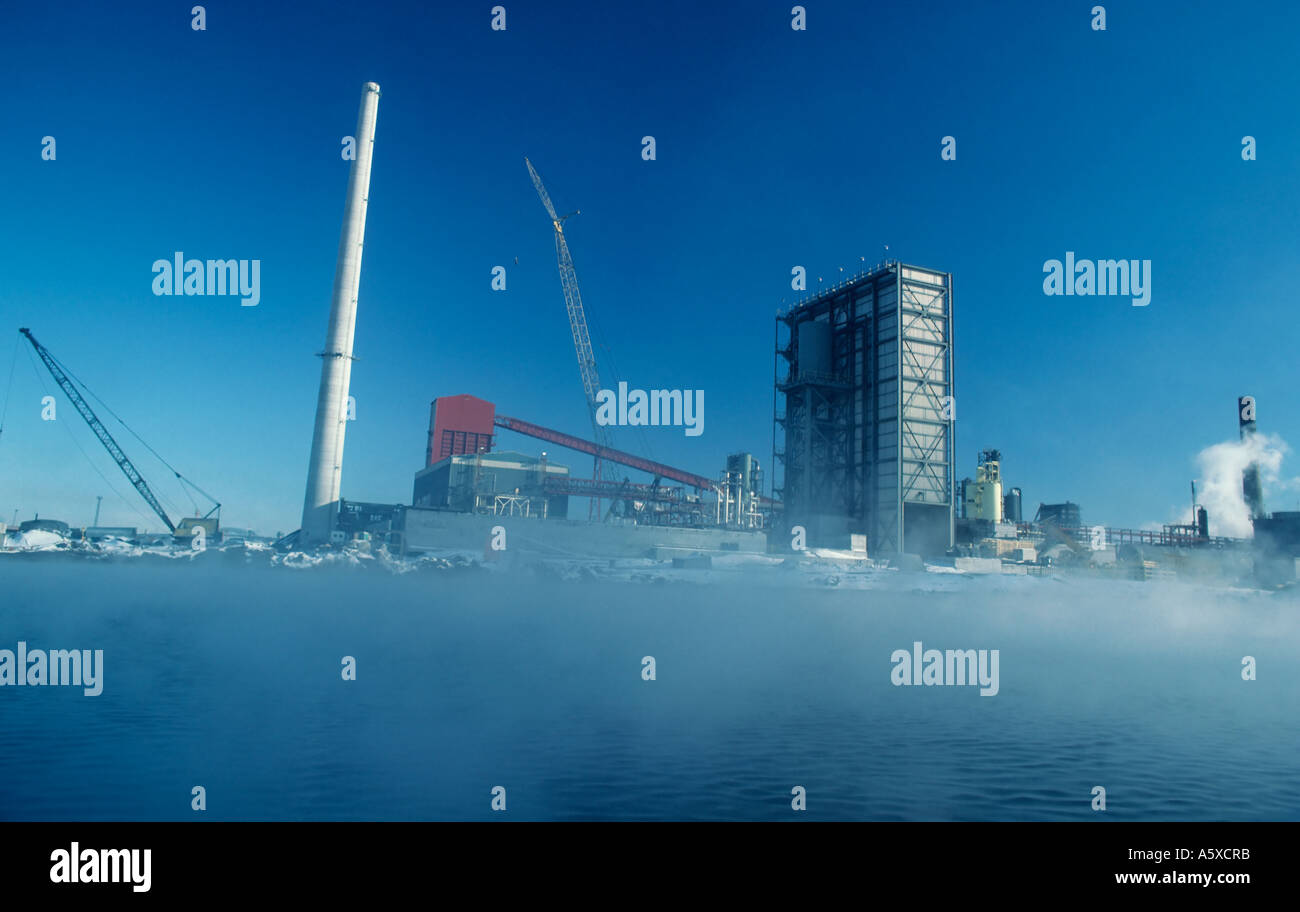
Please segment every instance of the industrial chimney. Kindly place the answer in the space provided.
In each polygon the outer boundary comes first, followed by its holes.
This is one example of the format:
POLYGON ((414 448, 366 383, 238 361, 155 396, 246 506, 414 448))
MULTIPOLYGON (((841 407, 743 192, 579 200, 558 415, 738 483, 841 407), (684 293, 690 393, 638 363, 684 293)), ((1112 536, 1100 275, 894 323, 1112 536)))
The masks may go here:
MULTIPOLYGON (((1243 497, 1250 514, 1252 521, 1265 517, 1262 489, 1258 463, 1252 462, 1243 472, 1243 497)), ((1257 432, 1255 399, 1251 396, 1243 396, 1238 398, 1238 407, 1240 439, 1244 442, 1253 438, 1257 432)))
POLYGON ((325 349, 320 355, 323 361, 300 537, 301 544, 315 544, 328 541, 334 522, 334 511, 339 498, 342 460, 347 417, 351 367, 357 303, 379 89, 377 84, 368 81, 363 87, 355 136, 355 156, 350 170, 325 349))

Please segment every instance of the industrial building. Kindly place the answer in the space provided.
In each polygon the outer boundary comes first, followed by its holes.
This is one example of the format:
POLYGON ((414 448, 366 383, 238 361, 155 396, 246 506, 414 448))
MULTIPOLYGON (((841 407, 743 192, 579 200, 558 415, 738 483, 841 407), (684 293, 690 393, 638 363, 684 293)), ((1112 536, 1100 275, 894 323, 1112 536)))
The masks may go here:
POLYGON ((673 527, 615 520, 603 523, 558 518, 459 511, 397 504, 365 503, 344 500, 338 504, 336 533, 339 543, 363 541, 369 546, 382 545, 392 553, 406 555, 445 551, 486 551, 496 530, 507 531, 510 554, 537 557, 598 558, 650 558, 663 560, 694 555, 725 554, 764 554, 767 546, 766 535, 760 531, 728 527, 673 527))
POLYGON ((1054 504, 1040 503, 1035 515, 1034 523, 1039 524, 1050 523, 1058 527, 1073 529, 1082 529, 1084 525, 1081 510, 1078 504, 1068 501, 1054 504))
POLYGON ((498 528, 508 531, 512 552, 569 557, 656 557, 664 559, 714 553, 765 553, 768 541, 762 530, 762 469, 749 453, 732 454, 717 481, 496 413, 494 403, 464 395, 438 398, 431 405, 424 467, 415 474, 411 505, 340 501, 337 506, 336 541, 360 540, 380 543, 401 554, 479 548, 498 528), (494 429, 509 430, 653 475, 652 483, 572 477, 569 468, 550 459, 544 450, 538 457, 495 449, 494 429), (569 496, 605 499, 611 506, 600 523, 567 520, 569 496))
POLYGON ((425 466, 432 466, 438 461, 454 455, 487 452, 491 450, 494 432, 493 421, 495 406, 491 403, 470 395, 439 397, 431 403, 428 442, 425 459, 425 466))
POLYGON ((902 552, 926 555, 942 554, 952 547, 954 532, 954 399, 952 327, 953 281, 950 274, 888 260, 799 303, 777 316, 773 466, 780 470, 773 496, 783 503, 785 527, 803 526, 810 546, 849 547, 853 536, 866 534, 868 550, 876 555, 902 552))
POLYGON ((495 404, 469 395, 439 397, 431 403, 425 467, 415 475, 412 506, 465 512, 557 518, 567 518, 569 468, 549 461, 544 451, 539 458, 516 452, 493 452, 495 404))
POLYGON ((567 518, 568 496, 548 487, 548 483, 569 479, 569 467, 549 462, 545 455, 537 458, 514 452, 484 452, 467 455, 451 455, 420 471, 415 477, 412 505, 416 506, 476 513, 488 512, 498 515, 510 515, 567 518))
POLYGON ((1296 581, 1298 565, 1300 561, 1300 512, 1290 511, 1277 511, 1266 517, 1260 517, 1254 520, 1254 568, 1256 580, 1261 584, 1269 587, 1291 584, 1296 581))
POLYGON ((717 490, 719 502, 719 524, 754 529, 764 528, 766 524, 764 512, 768 506, 762 494, 764 478, 760 463, 752 454, 741 452, 728 456, 717 490))
POLYGON ((424 468, 415 477, 412 506, 441 510, 565 519, 571 495, 610 503, 601 520, 617 518, 642 525, 706 527, 725 526, 750 529, 763 529, 771 502, 762 496, 763 472, 757 459, 747 452, 732 454, 716 480, 522 420, 498 414, 493 403, 467 395, 440 397, 431 404, 424 468), (544 450, 539 457, 494 450, 496 430, 506 430, 595 458, 598 467, 593 478, 572 477, 568 467, 553 462, 544 450), (650 474, 651 482, 633 482, 629 476, 618 479, 612 470, 618 466, 650 474))
MULTIPOLYGON (((979 455, 975 479, 963 478, 958 487, 960 511, 955 527, 954 545, 960 550, 984 540, 993 539, 1004 540, 1016 538, 1021 511, 1021 490, 1013 487, 1009 492, 1004 491, 1001 464, 1002 453, 996 449, 983 449, 979 455)), ((998 548, 1005 548, 1005 544, 997 544, 998 548)))

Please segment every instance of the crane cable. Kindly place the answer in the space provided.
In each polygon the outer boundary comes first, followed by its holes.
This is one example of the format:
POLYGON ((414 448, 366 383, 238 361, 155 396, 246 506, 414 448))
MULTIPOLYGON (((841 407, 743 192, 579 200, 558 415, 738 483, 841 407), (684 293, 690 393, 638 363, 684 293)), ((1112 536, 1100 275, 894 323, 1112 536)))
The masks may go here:
POLYGON ((174 474, 181 483, 197 514, 200 508, 188 490, 193 488, 214 504, 219 505, 217 501, 196 485, 188 480, 138 434, 103 400, 82 381, 64 364, 46 349, 47 353, 64 372, 82 389, 106 410, 125 429, 143 446, 174 474))
MULTIPOLYGON (((70 427, 65 423, 63 424, 72 441, 91 467, 115 495, 134 512, 147 522, 153 522, 151 518, 145 515, 133 501, 122 494, 103 473, 80 444, 70 427)), ((29 350, 28 355, 39 384, 48 395, 50 391, 36 362, 34 354, 29 350)))

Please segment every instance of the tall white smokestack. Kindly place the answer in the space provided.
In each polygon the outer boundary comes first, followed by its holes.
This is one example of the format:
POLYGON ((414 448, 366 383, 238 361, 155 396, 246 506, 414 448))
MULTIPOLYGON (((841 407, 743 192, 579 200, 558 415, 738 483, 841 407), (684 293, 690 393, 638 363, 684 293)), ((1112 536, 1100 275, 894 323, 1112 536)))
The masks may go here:
POLYGON ((357 303, 379 89, 377 83, 364 84, 355 136, 356 152, 350 171, 325 350, 321 354, 323 361, 302 522, 300 542, 310 544, 328 541, 334 521, 334 506, 339 497, 357 303))

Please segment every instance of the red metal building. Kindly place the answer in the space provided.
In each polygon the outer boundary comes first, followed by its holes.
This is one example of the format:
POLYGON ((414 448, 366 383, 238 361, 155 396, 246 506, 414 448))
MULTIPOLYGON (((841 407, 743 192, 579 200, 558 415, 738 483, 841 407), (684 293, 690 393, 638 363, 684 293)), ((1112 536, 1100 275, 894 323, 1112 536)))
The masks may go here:
POLYGON ((426 468, 452 455, 483 453, 492 451, 495 410, 494 404, 470 395, 438 397, 432 402, 431 407, 426 457, 426 468))

